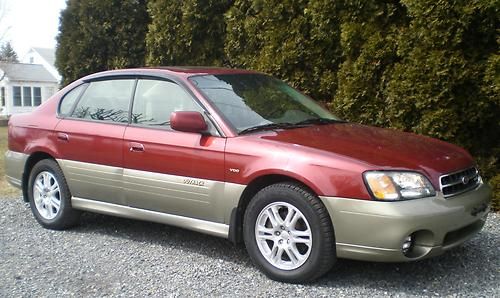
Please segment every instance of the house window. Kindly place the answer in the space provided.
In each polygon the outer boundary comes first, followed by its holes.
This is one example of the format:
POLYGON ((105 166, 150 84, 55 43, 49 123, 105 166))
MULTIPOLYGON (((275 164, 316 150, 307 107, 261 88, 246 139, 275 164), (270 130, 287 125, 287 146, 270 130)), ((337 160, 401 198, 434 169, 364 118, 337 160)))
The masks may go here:
POLYGON ((5 87, 1 87, 0 90, 0 104, 2 107, 5 106, 5 87))
POLYGON ((38 106, 40 105, 42 100, 41 93, 41 88, 39 87, 33 87, 33 104, 34 106, 38 106))
MULTIPOLYGON (((42 103, 41 87, 19 86, 13 86, 13 92, 14 106, 23 106, 25 107, 38 106, 42 103)), ((1 92, 0 96, 4 96, 1 98, 4 98, 5 94, 1 92)))
POLYGON ((13 89, 13 100, 14 106, 22 106, 21 89, 21 87, 19 86, 14 86, 13 89))
POLYGON ((23 106, 32 106, 32 96, 31 87, 23 87, 23 106))

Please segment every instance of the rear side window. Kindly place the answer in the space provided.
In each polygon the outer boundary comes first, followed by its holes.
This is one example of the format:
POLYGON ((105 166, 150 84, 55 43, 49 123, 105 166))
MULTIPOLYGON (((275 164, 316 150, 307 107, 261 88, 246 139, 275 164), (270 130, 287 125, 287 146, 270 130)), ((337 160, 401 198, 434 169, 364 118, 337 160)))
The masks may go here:
POLYGON ((135 79, 118 79, 112 80, 91 82, 79 101, 76 106, 71 116, 77 118, 124 123, 128 122, 129 107, 135 82, 135 79))
POLYGON ((86 85, 87 84, 83 84, 73 89, 64 96, 61 103, 60 102, 59 111, 59 115, 62 116, 66 116, 70 115, 72 107, 73 107, 80 94, 86 85))

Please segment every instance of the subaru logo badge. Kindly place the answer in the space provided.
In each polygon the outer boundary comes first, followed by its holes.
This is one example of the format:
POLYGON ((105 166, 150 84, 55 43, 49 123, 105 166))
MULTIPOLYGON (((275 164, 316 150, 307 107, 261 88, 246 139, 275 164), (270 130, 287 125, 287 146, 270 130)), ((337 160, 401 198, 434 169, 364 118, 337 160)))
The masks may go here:
POLYGON ((461 180, 461 181, 464 185, 468 184, 469 180, 469 177, 465 176, 463 176, 461 180))

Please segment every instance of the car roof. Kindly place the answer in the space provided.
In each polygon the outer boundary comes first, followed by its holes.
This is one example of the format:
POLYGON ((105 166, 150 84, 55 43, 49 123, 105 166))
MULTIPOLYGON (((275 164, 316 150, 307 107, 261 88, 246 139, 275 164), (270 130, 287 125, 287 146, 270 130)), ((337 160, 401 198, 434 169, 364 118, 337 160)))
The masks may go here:
POLYGON ((84 80, 89 80, 122 75, 155 75, 168 74, 181 77, 188 77, 196 75, 205 75, 228 74, 255 74, 260 72, 248 70, 219 67, 193 66, 156 66, 150 67, 124 69, 104 71, 92 74, 81 79, 84 80))
POLYGON ((195 74, 199 75, 206 74, 215 74, 238 73, 255 73, 255 71, 244 70, 242 69, 237 69, 221 67, 194 66, 159 66, 157 67, 141 68, 144 69, 153 69, 166 70, 171 72, 189 74, 195 74))

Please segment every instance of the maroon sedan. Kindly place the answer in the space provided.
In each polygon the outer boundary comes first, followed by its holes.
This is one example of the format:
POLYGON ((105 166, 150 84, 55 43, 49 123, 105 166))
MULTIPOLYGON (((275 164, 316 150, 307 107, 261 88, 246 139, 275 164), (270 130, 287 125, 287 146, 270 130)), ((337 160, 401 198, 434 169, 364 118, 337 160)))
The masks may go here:
POLYGON ((280 281, 299 282, 313 280, 328 271, 338 258, 396 262, 417 260, 437 255, 460 244, 482 229, 489 209, 490 189, 483 183, 472 157, 460 147, 423 136, 342 121, 307 97, 277 79, 257 72, 219 68, 196 68, 171 67, 112 71, 87 76, 66 87, 30 114, 14 115, 9 122, 9 149, 6 155, 7 178, 14 185, 22 189, 24 200, 30 203, 34 216, 42 226, 51 229, 63 229, 77 224, 81 210, 169 224, 229 239, 234 242, 243 241, 254 263, 269 277, 280 281))

